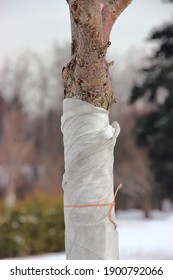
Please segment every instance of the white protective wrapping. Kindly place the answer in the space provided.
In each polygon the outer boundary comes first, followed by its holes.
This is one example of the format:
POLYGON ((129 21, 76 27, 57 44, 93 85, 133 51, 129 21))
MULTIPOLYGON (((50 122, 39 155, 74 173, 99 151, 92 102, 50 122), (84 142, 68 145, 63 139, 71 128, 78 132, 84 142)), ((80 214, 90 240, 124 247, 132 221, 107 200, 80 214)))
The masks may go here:
MULTIPOLYGON (((113 185, 113 151, 116 139, 120 131, 119 123, 115 122, 110 126, 109 123, 109 113, 105 110, 94 106, 86 102, 75 99, 65 99, 63 102, 63 115, 61 121, 61 127, 63 134, 64 142, 65 172, 63 177, 65 228, 66 259, 77 260, 113 260, 118 259, 118 234, 114 226, 109 220, 108 213, 110 209, 110 205, 102 206, 86 206, 93 204, 106 204, 110 203, 114 200, 113 185), (77 208, 80 206, 85 206, 82 208, 77 208)), ((111 213, 111 219, 115 220, 114 206, 111 213)))

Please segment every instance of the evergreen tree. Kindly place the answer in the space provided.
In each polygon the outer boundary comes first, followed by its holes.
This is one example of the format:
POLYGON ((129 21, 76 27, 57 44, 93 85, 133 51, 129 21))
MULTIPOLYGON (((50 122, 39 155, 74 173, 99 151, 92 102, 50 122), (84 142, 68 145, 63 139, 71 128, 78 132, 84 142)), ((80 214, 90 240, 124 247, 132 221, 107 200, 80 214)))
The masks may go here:
MULTIPOLYGON (((149 155, 151 159, 153 172, 154 172, 156 181, 158 182, 161 187, 161 192, 163 197, 173 198, 173 120, 173 21, 160 28, 152 33, 149 40, 154 41, 158 41, 159 45, 158 48, 150 58, 150 66, 141 70, 144 75, 143 82, 139 85, 137 84, 133 87, 130 99, 130 103, 134 103, 140 98, 148 99, 148 101, 154 104, 154 108, 152 112, 146 114, 139 119, 138 119, 135 130, 135 136, 138 145, 144 146, 148 146, 149 155)), ((166 2, 173 2, 173 0, 165 1, 166 2)))

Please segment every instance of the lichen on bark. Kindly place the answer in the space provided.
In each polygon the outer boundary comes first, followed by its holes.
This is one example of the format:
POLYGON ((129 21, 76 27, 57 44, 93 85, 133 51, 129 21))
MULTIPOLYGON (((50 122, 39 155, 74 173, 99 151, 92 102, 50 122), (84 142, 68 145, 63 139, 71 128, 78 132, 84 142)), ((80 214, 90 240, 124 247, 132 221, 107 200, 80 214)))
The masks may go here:
POLYGON ((114 23, 122 11, 130 4, 131 0, 68 0, 69 7, 70 11, 72 40, 71 49, 71 59, 67 66, 63 68, 62 73, 64 81, 64 98, 76 98, 87 102, 95 106, 104 108, 108 111, 111 105, 115 100, 113 93, 111 80, 109 72, 109 68, 111 64, 106 61, 106 57, 107 49, 110 45, 109 37, 114 23))

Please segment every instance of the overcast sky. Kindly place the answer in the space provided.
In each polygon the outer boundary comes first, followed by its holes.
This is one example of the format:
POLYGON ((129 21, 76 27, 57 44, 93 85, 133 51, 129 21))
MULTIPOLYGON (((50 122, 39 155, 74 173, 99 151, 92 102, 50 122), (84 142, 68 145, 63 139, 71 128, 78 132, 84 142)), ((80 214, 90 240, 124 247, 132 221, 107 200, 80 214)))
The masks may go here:
MULTIPOLYGON (((62 44, 70 41, 70 27, 68 6, 65 0, 0 0, 0 66, 6 57, 14 57, 26 49, 32 49, 41 53, 50 49, 51 45, 55 42, 58 42, 62 44)), ((123 53, 132 46, 142 47, 146 38, 152 29, 173 18, 173 5, 169 4, 165 4, 160 0, 133 0, 131 5, 126 10, 119 18, 113 30, 111 37, 113 51, 119 53, 123 53)))

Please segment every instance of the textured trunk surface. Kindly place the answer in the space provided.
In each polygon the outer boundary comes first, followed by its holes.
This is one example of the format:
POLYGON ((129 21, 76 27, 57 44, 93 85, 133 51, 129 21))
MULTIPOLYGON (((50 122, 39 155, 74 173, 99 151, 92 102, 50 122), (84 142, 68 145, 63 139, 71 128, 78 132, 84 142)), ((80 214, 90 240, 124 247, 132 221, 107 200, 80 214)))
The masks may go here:
POLYGON ((76 98, 89 103, 95 106, 104 108, 104 109, 108 110, 113 102, 115 102, 115 98, 113 94, 111 81, 109 73, 109 68, 112 63, 108 63, 105 58, 107 50, 110 44, 109 37, 110 37, 110 33, 114 23, 120 14, 127 6, 132 1, 130 0, 68 0, 70 10, 71 22, 72 43, 71 52, 72 55, 71 60, 63 69, 64 87, 64 98, 76 98))
POLYGON ((66 259, 100 259, 104 260, 109 259, 118 259, 118 234, 116 230, 116 225, 114 211, 113 176, 113 162, 114 160, 113 151, 116 139, 120 131, 118 123, 109 124, 109 109, 111 105, 115 100, 112 89, 111 80, 109 74, 109 68, 111 64, 106 61, 106 53, 110 43, 109 39, 111 30, 116 19, 132 0, 67 0, 70 9, 72 38, 71 61, 63 69, 62 73, 64 80, 64 97, 62 123, 61 127, 64 138, 65 173, 63 177, 64 201, 66 259))

